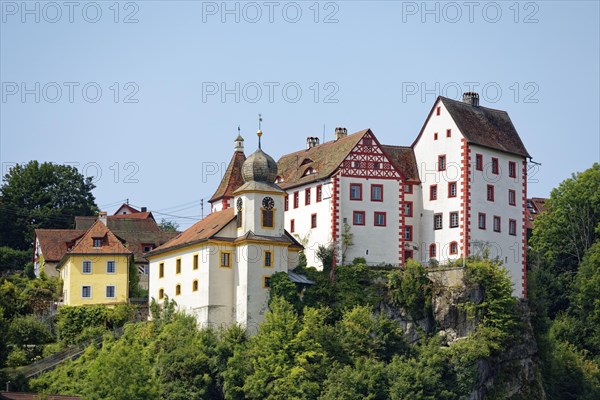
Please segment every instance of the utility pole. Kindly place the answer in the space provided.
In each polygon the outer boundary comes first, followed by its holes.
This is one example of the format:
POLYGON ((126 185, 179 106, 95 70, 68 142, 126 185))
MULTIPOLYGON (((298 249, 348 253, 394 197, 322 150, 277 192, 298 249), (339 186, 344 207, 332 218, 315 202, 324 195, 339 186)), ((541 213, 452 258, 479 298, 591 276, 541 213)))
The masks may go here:
POLYGON ((201 208, 201 219, 205 218, 204 217, 204 199, 202 199, 200 200, 201 208))

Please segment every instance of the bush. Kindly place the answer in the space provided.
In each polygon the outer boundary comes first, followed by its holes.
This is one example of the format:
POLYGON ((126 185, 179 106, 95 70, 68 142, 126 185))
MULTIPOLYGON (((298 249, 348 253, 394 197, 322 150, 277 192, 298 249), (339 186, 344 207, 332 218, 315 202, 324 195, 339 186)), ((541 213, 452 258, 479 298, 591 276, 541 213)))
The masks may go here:
POLYGON ((53 338, 48 326, 42 321, 34 315, 28 315, 24 316, 20 316, 13 319, 10 324, 8 333, 9 341, 16 346, 34 345, 45 344, 51 342, 53 338))
POLYGON ((56 329, 59 340, 66 344, 75 344, 79 343, 82 337, 87 339, 87 335, 81 336, 82 332, 87 328, 102 327, 105 329, 112 329, 124 325, 128 320, 132 314, 132 307, 127 304, 119 304, 112 308, 102 305, 76 306, 64 306, 59 308, 56 320, 56 329))
POLYGON ((28 358, 27 354, 25 350, 19 347, 15 348, 9 353, 6 364, 10 367, 15 367, 22 366, 28 364, 28 358))
POLYGON ((413 319, 418 320, 431 315, 431 281, 428 279, 427 272, 421 264, 413 260, 409 260, 404 269, 391 272, 388 276, 388 289, 392 304, 405 308, 409 313, 413 319))

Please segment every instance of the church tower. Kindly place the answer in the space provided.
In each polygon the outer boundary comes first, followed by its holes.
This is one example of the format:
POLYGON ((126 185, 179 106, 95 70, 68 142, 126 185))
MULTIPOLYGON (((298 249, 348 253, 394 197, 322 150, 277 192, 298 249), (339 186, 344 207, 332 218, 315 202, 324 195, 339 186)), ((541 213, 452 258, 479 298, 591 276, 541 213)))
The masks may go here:
POLYGON ((227 209, 233 207, 234 191, 238 189, 244 182, 242 175, 242 167, 246 157, 244 153, 244 140, 240 133, 240 129, 238 126, 238 135, 234 142, 235 144, 234 153, 224 174, 219 186, 209 201, 211 204, 211 212, 215 212, 227 209))
POLYGON ((258 130, 258 149, 246 159, 242 167, 242 177, 245 183, 235 191, 235 210, 237 233, 237 256, 238 264, 236 282, 236 321, 246 327, 252 332, 264 318, 268 303, 270 277, 273 273, 288 270, 288 241, 284 228, 284 200, 286 192, 274 183, 277 175, 277 163, 261 149, 262 130, 258 130))

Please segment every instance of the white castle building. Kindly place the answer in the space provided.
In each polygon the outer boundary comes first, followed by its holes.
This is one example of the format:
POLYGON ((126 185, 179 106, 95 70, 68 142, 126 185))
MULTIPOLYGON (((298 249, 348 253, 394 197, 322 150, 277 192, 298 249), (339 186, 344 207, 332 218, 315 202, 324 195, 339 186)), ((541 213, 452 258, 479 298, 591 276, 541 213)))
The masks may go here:
POLYGON ((369 265, 387 264, 402 265, 411 258, 426 264, 433 260, 441 263, 483 253, 502 261, 510 273, 516 297, 525 297, 527 161, 530 157, 507 113, 479 105, 479 95, 465 92, 462 102, 438 96, 412 146, 383 145, 369 128, 349 135, 345 128, 335 128, 335 139, 321 144, 316 137, 308 137, 304 149, 282 156, 277 163, 259 149, 246 160, 241 135, 236 139, 234 154, 217 190, 211 199, 211 214, 147 256, 150 261, 150 296, 161 301, 166 294, 203 323, 240 323, 246 325, 260 322, 267 308, 269 275, 277 271, 288 271, 296 266, 302 241, 309 266, 323 267, 316 254, 319 245, 332 245, 335 250, 334 264, 350 262, 356 257, 364 257, 369 265), (352 234, 351 244, 344 240, 352 234))

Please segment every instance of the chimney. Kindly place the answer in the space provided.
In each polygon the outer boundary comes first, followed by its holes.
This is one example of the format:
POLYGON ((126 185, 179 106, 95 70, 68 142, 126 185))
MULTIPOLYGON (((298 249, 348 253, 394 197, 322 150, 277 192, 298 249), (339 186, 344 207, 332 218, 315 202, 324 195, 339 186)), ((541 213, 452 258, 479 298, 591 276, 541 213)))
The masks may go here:
POLYGON ((310 149, 311 148, 319 145, 320 143, 320 139, 317 137, 307 137, 306 142, 306 149, 310 149))
POLYGON ((335 130, 335 136, 336 140, 338 140, 342 138, 347 136, 347 129, 342 127, 336 127, 335 130))
POLYGON ((100 220, 103 224, 107 225, 107 212, 100 211, 98 215, 98 220, 100 220))
POLYGON ((141 212, 147 212, 147 207, 141 207, 141 212))
POLYGON ((479 97, 478 93, 474 92, 466 92, 464 93, 463 94, 463 102, 471 105, 476 107, 479 106, 479 97))

